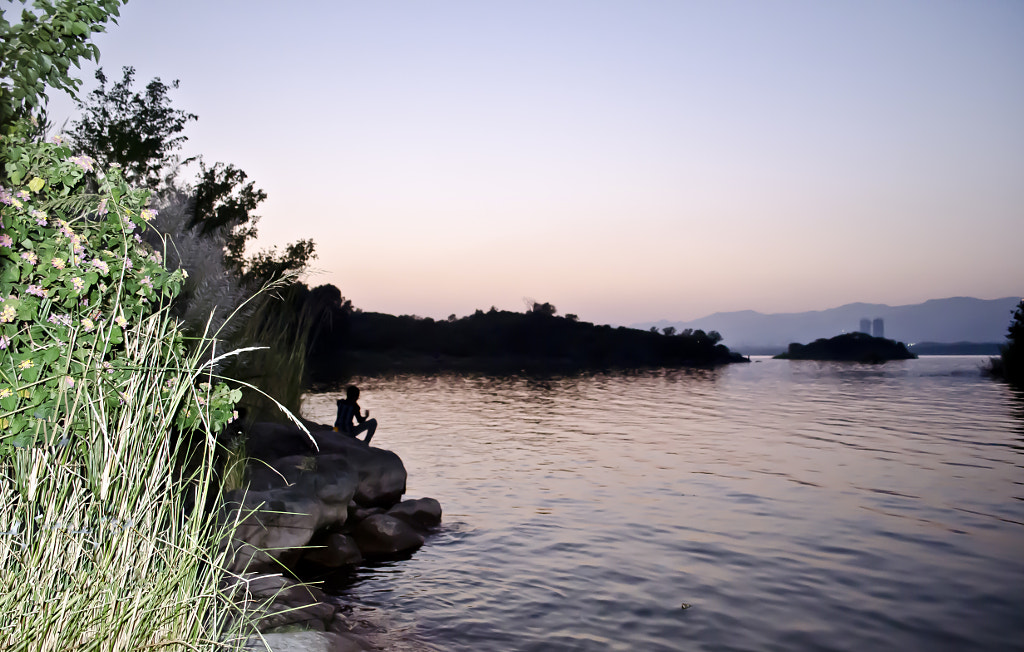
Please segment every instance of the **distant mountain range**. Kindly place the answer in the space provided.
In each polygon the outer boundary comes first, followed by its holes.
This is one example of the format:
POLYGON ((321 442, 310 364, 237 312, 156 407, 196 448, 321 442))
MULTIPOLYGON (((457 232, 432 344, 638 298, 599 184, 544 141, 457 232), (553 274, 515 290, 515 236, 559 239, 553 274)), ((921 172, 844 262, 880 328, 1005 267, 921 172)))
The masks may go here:
POLYGON ((724 312, 685 322, 658 321, 633 324, 635 328, 648 329, 653 326, 661 329, 671 326, 679 330, 690 328, 719 332, 730 349, 743 353, 762 353, 781 352, 792 342, 806 343, 859 329, 861 319, 884 319, 884 336, 909 344, 919 342, 1004 342, 1013 312, 1020 299, 1016 297, 987 300, 968 297, 954 297, 927 301, 921 304, 894 306, 881 304, 853 303, 826 310, 795 313, 765 314, 753 311, 724 312))

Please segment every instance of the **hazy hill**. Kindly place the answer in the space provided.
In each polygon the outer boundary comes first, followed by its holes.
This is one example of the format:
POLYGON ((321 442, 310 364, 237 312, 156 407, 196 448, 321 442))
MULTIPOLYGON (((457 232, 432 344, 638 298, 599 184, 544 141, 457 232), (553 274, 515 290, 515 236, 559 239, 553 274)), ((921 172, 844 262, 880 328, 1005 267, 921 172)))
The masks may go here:
POLYGON ((742 353, 761 352, 765 349, 785 350, 790 342, 804 343, 858 330, 861 318, 883 318, 886 337, 910 344, 916 342, 1004 342, 1014 309, 1021 299, 1015 297, 987 300, 965 297, 943 298, 912 305, 892 306, 881 304, 855 303, 820 311, 767 314, 751 311, 717 313, 688 322, 672 322, 665 320, 632 325, 638 328, 674 326, 678 331, 687 328, 718 331, 731 349, 742 353))

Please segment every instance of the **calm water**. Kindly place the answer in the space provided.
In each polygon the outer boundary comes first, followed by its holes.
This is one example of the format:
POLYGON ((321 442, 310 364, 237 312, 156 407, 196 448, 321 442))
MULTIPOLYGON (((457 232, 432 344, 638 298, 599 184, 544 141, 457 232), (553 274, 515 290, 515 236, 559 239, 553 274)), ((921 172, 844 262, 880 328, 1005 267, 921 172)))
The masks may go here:
MULTIPOLYGON (((719 369, 545 377, 438 375, 359 378, 365 406, 382 422, 373 443, 399 453, 409 470, 409 497, 437 497, 445 508, 445 525, 411 559, 363 569, 338 599, 364 621, 387 632, 392 649, 462 651, 537 650, 1022 650, 1024 637, 1024 398, 979 375, 980 357, 934 357, 879 366, 765 360, 719 369)), ((334 393, 307 396, 306 416, 332 422, 334 393)))

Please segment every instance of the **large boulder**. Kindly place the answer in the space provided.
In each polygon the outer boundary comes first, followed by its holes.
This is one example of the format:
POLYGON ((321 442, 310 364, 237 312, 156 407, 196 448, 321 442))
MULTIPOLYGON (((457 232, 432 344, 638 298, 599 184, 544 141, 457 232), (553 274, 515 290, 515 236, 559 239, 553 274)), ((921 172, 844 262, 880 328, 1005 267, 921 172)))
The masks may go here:
POLYGON ((299 549, 309 544, 316 532, 340 529, 346 523, 350 504, 356 493, 358 474, 344 458, 336 456, 318 457, 296 456, 275 461, 275 467, 262 462, 255 463, 250 488, 226 493, 225 522, 237 524, 232 538, 228 543, 232 553, 228 568, 236 572, 263 569, 278 570, 294 561, 300 554, 299 549))
POLYGON ((292 424, 281 424, 265 422, 260 422, 251 425, 246 431, 246 453, 248 457, 269 462, 280 458, 295 455, 310 455, 318 452, 314 440, 308 435, 292 424))
POLYGON ((250 427, 247 442, 247 454, 254 460, 250 465, 250 486, 254 489, 278 488, 297 482, 301 476, 307 473, 310 462, 304 461, 312 457, 317 460, 318 474, 329 476, 332 465, 341 465, 341 460, 347 461, 359 476, 354 499, 357 505, 390 507, 400 500, 406 489, 407 473, 401 459, 394 452, 369 446, 354 438, 338 433, 323 425, 305 422, 310 429, 309 436, 296 427, 277 424, 257 423, 250 427))

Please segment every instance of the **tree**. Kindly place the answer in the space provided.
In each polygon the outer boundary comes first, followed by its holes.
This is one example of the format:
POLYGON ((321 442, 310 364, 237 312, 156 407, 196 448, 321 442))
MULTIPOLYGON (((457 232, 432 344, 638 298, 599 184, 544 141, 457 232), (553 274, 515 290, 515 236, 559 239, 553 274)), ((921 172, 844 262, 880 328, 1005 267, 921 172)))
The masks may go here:
MULTIPOLYGON (((244 254, 246 243, 257 235, 256 224, 260 218, 252 213, 267 196, 264 191, 255 187, 253 181, 246 182, 247 176, 245 172, 229 164, 217 163, 209 168, 200 161, 200 172, 196 183, 192 190, 193 214, 189 227, 198 227, 203 235, 219 234, 223 236, 226 263, 240 274, 246 263, 244 254)), ((306 266, 304 261, 300 268, 306 266)))
POLYGON ((1007 333, 1007 344, 1003 346, 1000 358, 993 361, 994 371, 1013 383, 1024 385, 1024 299, 1017 306, 1007 333))
POLYGON ((298 272, 305 268, 310 260, 315 257, 315 243, 310 239, 303 239, 287 245, 279 255, 276 246, 253 255, 248 261, 242 277, 244 283, 254 286, 262 285, 280 279, 290 272, 298 272))
POLYGON ((107 78, 101 68, 94 75, 101 85, 90 93, 87 100, 77 102, 77 107, 84 115, 72 124, 72 139, 78 149, 95 159, 105 168, 115 164, 122 166, 126 180, 135 185, 143 185, 153 188, 166 188, 172 185, 181 161, 176 153, 187 139, 182 133, 187 123, 198 119, 197 115, 172 108, 168 90, 177 89, 180 81, 174 80, 169 86, 156 77, 146 85, 144 93, 133 92, 135 68, 124 66, 122 79, 107 90, 107 78))
POLYGON ((550 317, 554 317, 557 312, 556 307, 552 304, 547 302, 541 303, 534 301, 532 304, 530 311, 533 314, 550 317))
POLYGON ((677 329, 673 326, 669 326, 664 328, 663 327, 662 331, 664 335, 670 337, 675 335, 677 329))
POLYGON ((154 188, 166 204, 189 203, 192 207, 186 229, 197 229, 202 237, 216 240, 223 251, 224 267, 251 286, 259 286, 305 268, 315 256, 315 245, 310 239, 288 244, 280 254, 275 247, 246 258, 246 245, 257 236, 255 209, 268 197, 242 170, 233 165, 218 162, 208 167, 199 156, 181 160, 177 153, 188 139, 183 132, 188 123, 197 119, 197 115, 173 108, 168 91, 179 86, 177 79, 169 86, 156 77, 140 92, 133 90, 135 69, 125 66, 121 80, 108 89, 106 77, 100 69, 96 74, 101 86, 77 105, 84 115, 73 123, 72 139, 81 150, 104 165, 119 163, 130 181, 154 188), (193 184, 179 184, 177 174, 180 165, 198 160, 199 172, 193 184))
POLYGON ((74 97, 82 81, 69 74, 71 66, 78 67, 82 59, 99 61, 99 49, 91 41, 92 34, 105 31, 106 22, 116 22, 120 7, 126 0, 35 0, 32 9, 23 9, 18 23, 12 25, 7 19, 6 9, 0 10, 0 134, 6 134, 15 120, 29 117, 34 111, 43 109, 48 98, 47 87, 66 91, 74 97))

